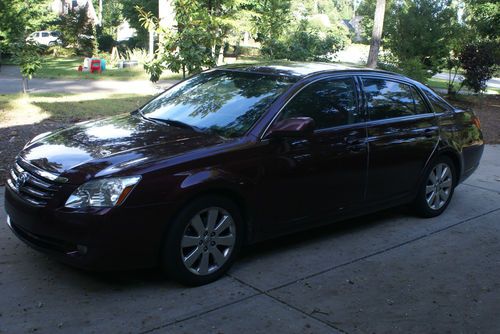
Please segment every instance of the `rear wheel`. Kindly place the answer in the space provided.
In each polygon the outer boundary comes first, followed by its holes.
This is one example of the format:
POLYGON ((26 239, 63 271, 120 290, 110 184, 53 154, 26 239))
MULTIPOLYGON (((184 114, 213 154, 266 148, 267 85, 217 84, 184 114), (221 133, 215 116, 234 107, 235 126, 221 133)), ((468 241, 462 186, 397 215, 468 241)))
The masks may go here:
POLYGON ((420 186, 419 192, 415 201, 415 206, 418 214, 424 217, 434 217, 439 215, 445 210, 452 198, 456 184, 455 183, 456 177, 454 163, 447 157, 443 156, 435 160, 428 170, 424 179, 424 180, 420 186))
POLYGON ((242 223, 239 211, 232 201, 222 197, 210 196, 195 200, 183 209, 174 221, 166 240, 163 250, 162 266, 170 276, 181 283, 189 285, 202 285, 214 281, 223 275, 233 263, 241 244, 242 223))

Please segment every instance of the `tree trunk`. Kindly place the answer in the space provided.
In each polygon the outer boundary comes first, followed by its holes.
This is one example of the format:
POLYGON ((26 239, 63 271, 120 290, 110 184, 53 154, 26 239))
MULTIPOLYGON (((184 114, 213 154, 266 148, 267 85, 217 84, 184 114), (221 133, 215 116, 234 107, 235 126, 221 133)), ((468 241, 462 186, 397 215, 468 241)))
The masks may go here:
POLYGON ((24 76, 23 75, 22 80, 23 93, 26 94, 29 88, 28 85, 28 78, 24 76))
POLYGON ((384 17, 386 1, 384 0, 377 0, 375 14, 374 19, 374 23, 372 32, 372 36, 369 53, 367 64, 367 67, 374 68, 377 66, 377 62, 381 40, 382 31, 383 29, 384 17))
POLYGON ((98 15, 99 26, 102 27, 103 25, 102 17, 103 13, 103 5, 102 0, 99 0, 99 17, 98 15))
POLYGON ((154 54, 154 30, 150 29, 149 32, 149 56, 152 58, 154 54))

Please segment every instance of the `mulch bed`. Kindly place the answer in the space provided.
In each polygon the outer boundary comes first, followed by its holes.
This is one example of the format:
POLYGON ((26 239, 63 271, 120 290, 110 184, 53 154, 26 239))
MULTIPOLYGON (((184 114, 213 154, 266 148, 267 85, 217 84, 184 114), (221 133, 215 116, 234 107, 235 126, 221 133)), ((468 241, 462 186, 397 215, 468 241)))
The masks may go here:
POLYGON ((36 124, 13 126, 12 127, 0 128, 0 185, 3 185, 16 156, 26 143, 34 137, 39 134, 68 126, 66 123, 51 121, 43 121, 36 124))
MULTIPOLYGON (((0 185, 3 185, 13 161, 18 153, 30 139, 39 134, 45 132, 68 126, 70 124, 66 123, 49 120, 32 125, 25 125, 2 128, 0 128, 0 185)), ((466 98, 458 100, 450 98, 449 101, 455 105, 464 108, 472 108, 480 118, 485 142, 488 144, 500 144, 500 95, 489 95, 483 97, 480 103, 475 104, 466 98)))

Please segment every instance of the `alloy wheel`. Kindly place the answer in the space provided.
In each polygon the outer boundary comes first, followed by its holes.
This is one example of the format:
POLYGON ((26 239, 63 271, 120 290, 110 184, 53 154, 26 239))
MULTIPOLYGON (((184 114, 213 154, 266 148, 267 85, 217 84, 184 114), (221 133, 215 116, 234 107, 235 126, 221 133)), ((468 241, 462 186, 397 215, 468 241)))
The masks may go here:
POLYGON ((180 248, 182 262, 188 270, 197 275, 207 275, 216 271, 220 268, 228 261, 236 243, 236 226, 233 217, 224 209, 217 207, 210 207, 199 212, 192 217, 184 231, 181 241, 180 248))
POLYGON ((429 175, 426 185, 425 195, 426 197, 426 201, 429 207, 434 210, 438 210, 442 208, 447 202, 450 196, 453 184, 451 168, 445 163, 439 163, 434 167, 429 175))

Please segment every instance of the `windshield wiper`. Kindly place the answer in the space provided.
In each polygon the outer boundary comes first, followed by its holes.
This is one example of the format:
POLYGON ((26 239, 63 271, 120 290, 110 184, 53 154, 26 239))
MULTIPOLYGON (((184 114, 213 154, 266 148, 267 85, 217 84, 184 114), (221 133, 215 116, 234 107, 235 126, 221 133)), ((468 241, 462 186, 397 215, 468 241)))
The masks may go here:
POLYGON ((167 124, 171 126, 182 128, 186 128, 197 132, 201 132, 203 131, 199 128, 195 126, 193 126, 181 121, 170 119, 165 119, 148 117, 144 115, 141 115, 145 118, 159 123, 167 124))

